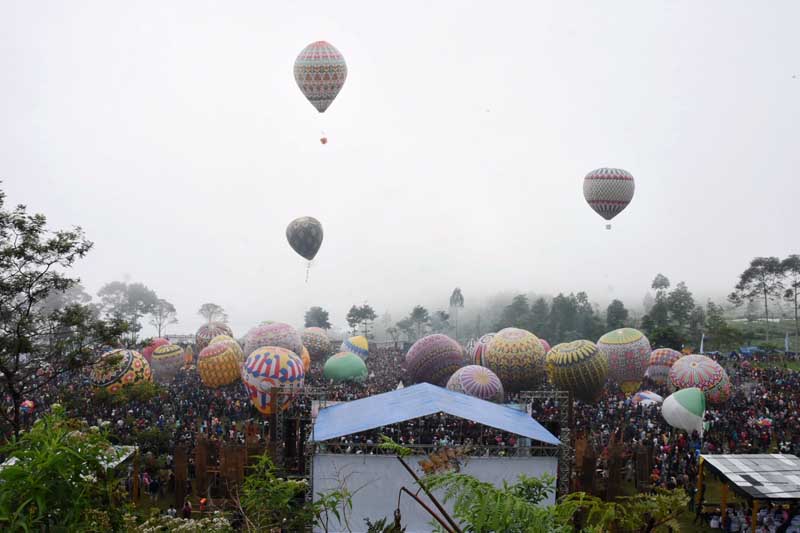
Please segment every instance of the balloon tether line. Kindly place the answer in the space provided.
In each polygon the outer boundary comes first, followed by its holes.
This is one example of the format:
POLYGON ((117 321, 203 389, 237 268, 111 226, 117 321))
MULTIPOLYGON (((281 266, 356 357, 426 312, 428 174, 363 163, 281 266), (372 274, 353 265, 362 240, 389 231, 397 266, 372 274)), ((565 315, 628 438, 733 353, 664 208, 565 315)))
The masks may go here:
POLYGON ((308 283, 310 269, 311 265, 311 261, 308 261, 307 264, 306 275, 305 282, 308 283))

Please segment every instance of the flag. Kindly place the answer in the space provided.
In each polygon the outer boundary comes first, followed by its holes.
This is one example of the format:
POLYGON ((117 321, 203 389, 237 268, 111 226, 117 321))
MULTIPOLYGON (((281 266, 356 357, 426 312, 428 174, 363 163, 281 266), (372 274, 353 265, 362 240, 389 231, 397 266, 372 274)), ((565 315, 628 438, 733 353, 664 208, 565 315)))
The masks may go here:
POLYGON ((704 334, 703 332, 701 339, 700 348, 700 352, 698 352, 702 355, 704 352, 704 334))

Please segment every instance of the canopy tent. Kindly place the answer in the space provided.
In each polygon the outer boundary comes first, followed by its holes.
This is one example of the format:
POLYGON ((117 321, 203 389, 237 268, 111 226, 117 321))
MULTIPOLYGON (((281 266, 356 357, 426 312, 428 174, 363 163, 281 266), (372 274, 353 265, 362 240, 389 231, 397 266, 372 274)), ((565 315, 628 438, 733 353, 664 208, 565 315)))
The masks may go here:
POLYGON ((320 442, 442 412, 451 415, 552 445, 561 445, 559 440, 525 412, 455 392, 427 383, 423 383, 325 408, 319 412, 313 430, 313 441, 320 442))

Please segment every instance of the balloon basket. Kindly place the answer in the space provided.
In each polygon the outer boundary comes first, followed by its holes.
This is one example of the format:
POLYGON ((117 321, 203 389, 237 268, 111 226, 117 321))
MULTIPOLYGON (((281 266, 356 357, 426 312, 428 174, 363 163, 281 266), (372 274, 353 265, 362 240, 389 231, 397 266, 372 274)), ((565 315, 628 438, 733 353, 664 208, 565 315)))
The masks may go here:
POLYGON ((611 230, 611 224, 606 224, 605 227, 606 230, 611 230))

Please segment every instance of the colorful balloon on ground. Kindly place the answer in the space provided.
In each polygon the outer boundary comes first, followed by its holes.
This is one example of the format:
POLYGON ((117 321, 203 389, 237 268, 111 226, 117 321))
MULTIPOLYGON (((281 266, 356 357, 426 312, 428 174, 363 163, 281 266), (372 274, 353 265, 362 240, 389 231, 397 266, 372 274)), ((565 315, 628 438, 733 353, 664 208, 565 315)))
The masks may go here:
POLYGON ((185 349, 184 354, 184 365, 187 366, 193 364, 194 360, 194 352, 191 346, 187 346, 185 349))
POLYGON ((324 113, 336 97, 344 84, 347 77, 347 67, 344 57, 333 45, 324 41, 316 41, 305 47, 297 57, 294 66, 294 76, 297 84, 303 94, 320 113, 324 113))
POLYGON ((151 365, 153 376, 157 382, 170 382, 182 367, 184 363, 184 353, 182 347, 172 344, 168 344, 159 347, 153 352, 151 365))
POLYGON ((354 353, 363 359, 367 359, 369 352, 369 346, 367 338, 363 336, 355 336, 349 338, 343 342, 340 348, 340 352, 349 352, 354 353))
MULTIPOLYGON (((265 414, 272 414, 273 410, 271 403, 272 393, 274 388, 287 389, 292 392, 303 388, 305 373, 302 362, 297 355, 284 348, 267 346, 258 348, 249 355, 242 368, 242 379, 252 402, 258 411, 265 414)), ((292 394, 282 394, 277 398, 278 406, 282 411, 289 406, 293 398, 292 394)))
POLYGON ((323 238, 323 231, 321 223, 316 219, 312 217, 301 217, 294 220, 287 226, 286 233, 287 240, 294 251, 304 258, 309 261, 313 260, 321 246, 323 238))
POLYGON ((496 374, 487 368, 477 365, 468 365, 457 370, 449 379, 447 383, 446 388, 452 391, 458 392, 489 401, 498 403, 502 403, 504 398, 504 392, 502 384, 496 374))
POLYGON ((546 354, 551 350, 551 346, 548 341, 544 340, 546 339, 539 338, 539 340, 546 354))
POLYGON ((283 323, 274 322, 266 325, 259 326, 250 332, 247 337, 244 351, 246 357, 259 348, 268 346, 285 348, 297 355, 302 354, 302 342, 300 334, 290 325, 283 323))
POLYGON ((609 377, 619 385, 623 392, 630 394, 636 391, 640 385, 648 366, 651 349, 648 339, 638 330, 631 328, 622 328, 607 333, 600 338, 597 344, 598 349, 608 357, 609 365, 609 377))
POLYGON ((572 342, 559 344, 551 348, 546 358, 547 372, 551 382, 558 389, 571 391, 579 399, 589 402, 597 400, 603 390, 609 369, 608 357, 599 350, 593 342, 586 340, 578 340, 572 342))
POLYGON ((443 334, 433 334, 419 339, 414 343, 405 356, 406 368, 409 376, 414 383, 426 382, 440 386, 444 386, 451 375, 465 364, 461 347, 458 342, 443 334))
POLYGON ((652 351, 650 356, 646 376, 655 382, 661 384, 667 383, 670 369, 675 362, 683 356, 679 351, 667 348, 660 348, 652 351))
POLYGON ((311 365, 311 360, 309 352, 305 346, 303 346, 301 355, 300 357, 304 367, 305 372, 309 372, 311 365))
POLYGON ((210 345, 200 351, 198 357, 197 370, 204 385, 211 388, 215 388, 233 383, 240 378, 242 360, 239 354, 233 346, 228 342, 222 342, 210 345))
POLYGON ((524 390, 532 390, 541 384, 545 374, 545 352, 538 338, 530 332, 522 329, 514 328, 505 328, 495 335, 488 346, 484 354, 485 366, 497 374, 504 386, 506 392, 518 392, 524 390))
POLYGON ((308 350, 311 357, 318 360, 328 355, 331 351, 331 345, 327 333, 324 329, 317 327, 310 327, 304 329, 301 336, 302 343, 308 350))
POLYGON ((214 344, 219 342, 230 341, 235 341, 232 336, 223 334, 222 335, 218 335, 209 341, 209 344, 214 344))
POLYGON ((485 366, 484 356, 487 347, 496 334, 492 332, 482 335, 475 344, 472 354, 472 359, 475 365, 485 366))
POLYGON ((696 387, 692 387, 677 391, 665 399, 661 407, 662 415, 666 422, 673 427, 686 431, 690 434, 695 431, 702 436, 704 425, 704 418, 706 406, 706 400, 704 392, 696 387))
POLYGON ((20 405, 20 412, 24 414, 31 414, 35 409, 35 405, 33 401, 29 400, 24 400, 20 405))
POLYGON ((160 337, 154 339, 142 350, 142 354, 148 362, 151 362, 152 355, 155 349, 161 346, 170 344, 169 340, 160 337))
POLYGON ((334 382, 355 381, 363 381, 367 376, 367 368, 364 360, 355 354, 348 352, 340 352, 330 357, 326 362, 323 369, 323 375, 326 380, 333 380, 334 382))
POLYGON ((636 405, 648 406, 663 403, 663 397, 651 391, 641 391, 634 394, 631 399, 632 403, 636 405))
POLYGON ((622 169, 612 168, 599 168, 588 173, 584 179, 583 190, 585 199, 592 209, 606 220, 611 220, 626 208, 634 196, 635 184, 633 176, 628 172, 622 169))
POLYGON ((98 388, 104 388, 109 394, 117 394, 123 387, 146 381, 152 382, 152 374, 150 365, 139 352, 126 349, 117 349, 104 354, 92 370, 91 379, 92 385, 98 388))
POLYGON ((195 343, 198 350, 201 350, 208 346, 211 340, 219 335, 226 335, 233 338, 233 334, 231 329, 228 325, 221 322, 211 322, 200 327, 197 332, 195 338, 195 343))
POLYGON ((696 387, 704 392, 709 403, 716 404, 724 403, 730 397, 731 385, 727 372, 716 362, 707 356, 693 354, 682 357, 672 365, 669 376, 670 389, 675 390, 696 387))

